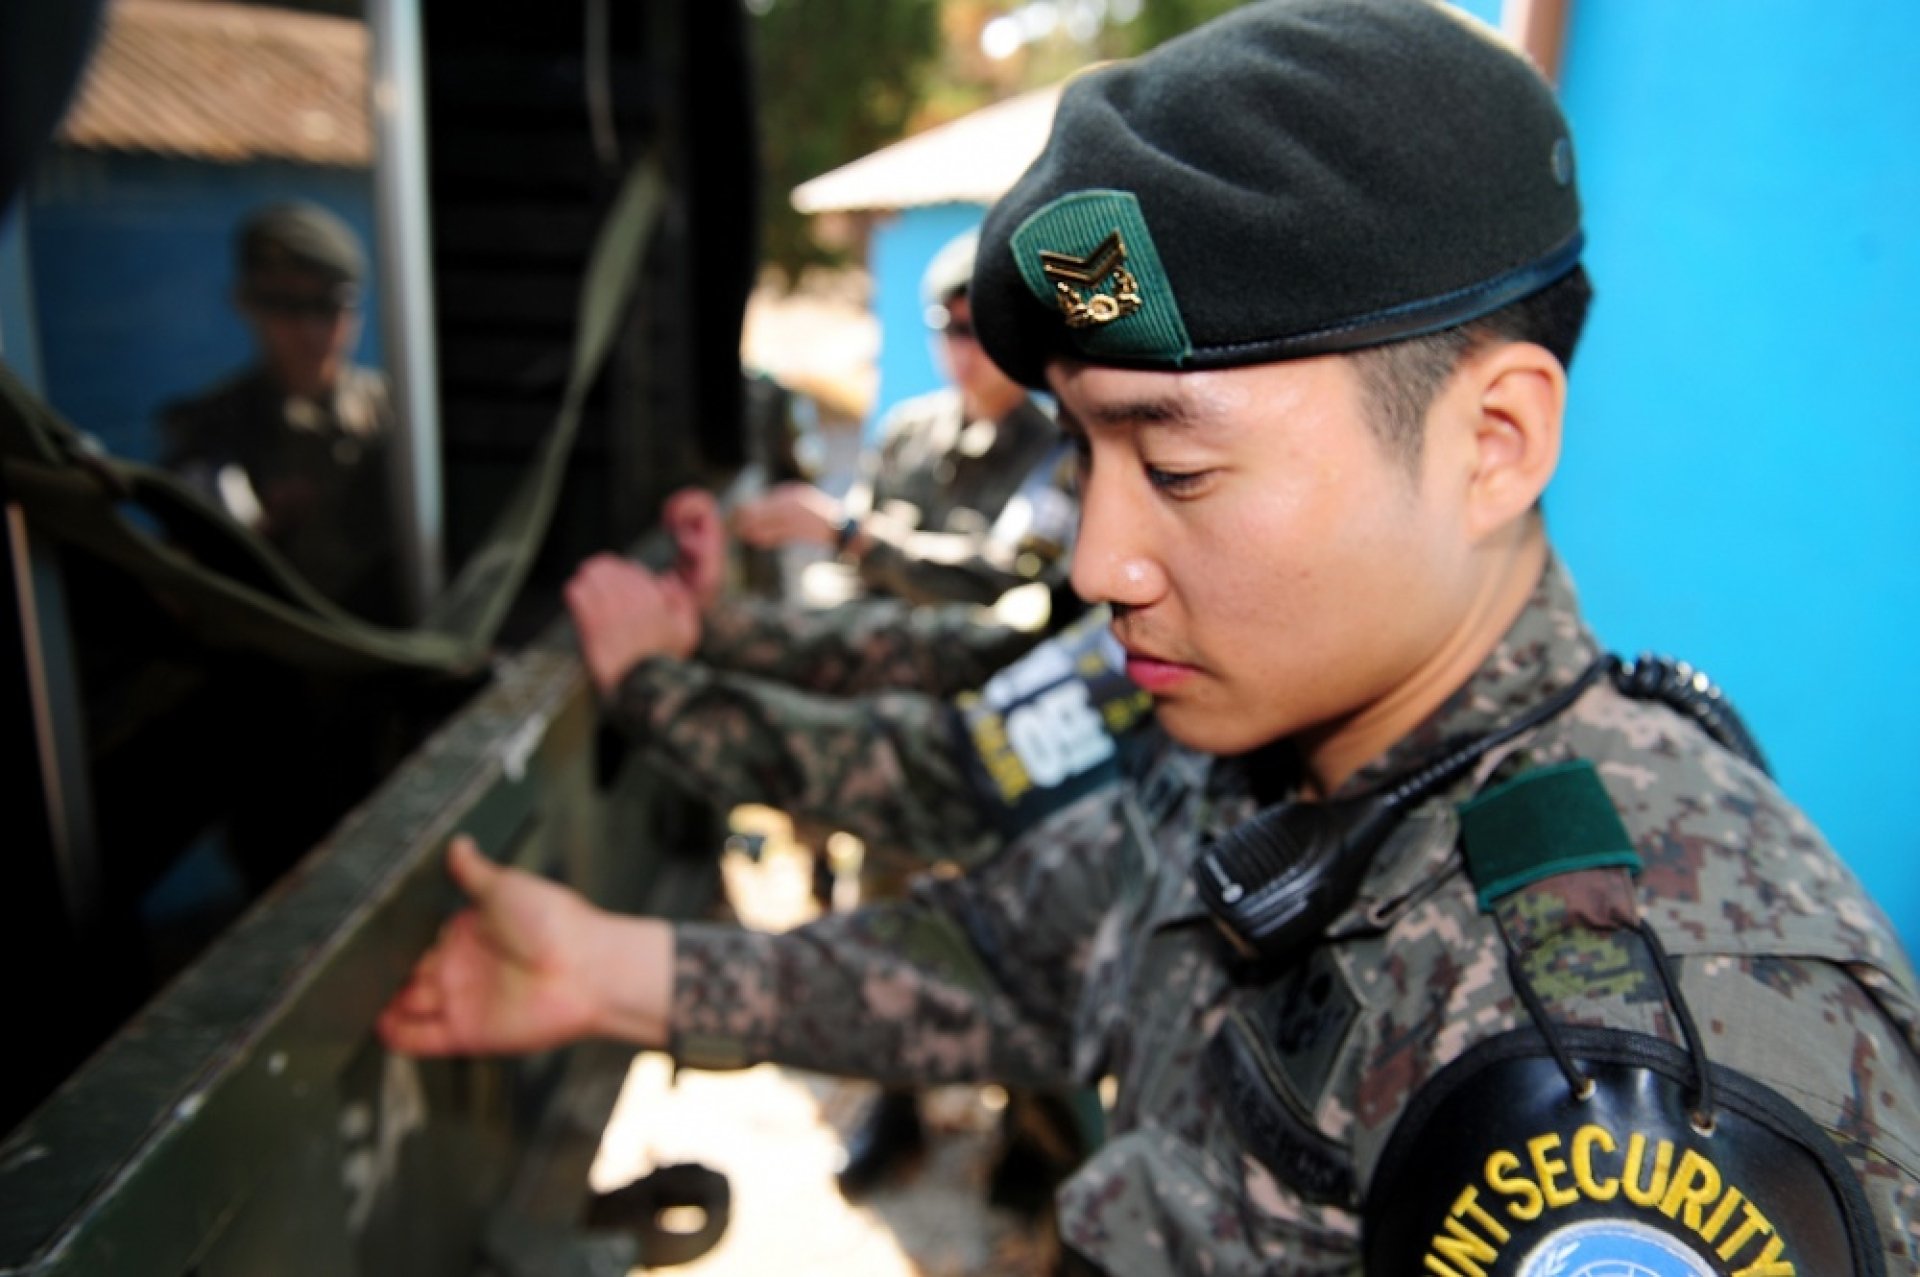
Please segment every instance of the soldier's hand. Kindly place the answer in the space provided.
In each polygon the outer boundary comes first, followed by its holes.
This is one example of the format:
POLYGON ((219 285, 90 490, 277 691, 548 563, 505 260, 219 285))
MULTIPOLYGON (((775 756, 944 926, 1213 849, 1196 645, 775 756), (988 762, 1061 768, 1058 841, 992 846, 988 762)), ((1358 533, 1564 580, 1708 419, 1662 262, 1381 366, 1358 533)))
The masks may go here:
POLYGON ((608 553, 586 559, 565 587, 565 600, 574 621, 583 660, 600 695, 610 696, 633 665, 649 656, 664 655, 685 658, 697 648, 700 636, 699 608, 687 583, 679 575, 656 576, 634 562, 608 553))
POLYGON ((712 494, 701 488, 685 488, 669 497, 663 510, 663 522, 678 546, 678 560, 674 569, 688 587, 702 612, 712 607, 721 593, 726 573, 727 535, 717 500, 712 494))
POLYGON ((838 501, 813 485, 797 482, 778 484, 756 500, 744 503, 733 512, 733 528, 743 541, 758 548, 773 548, 790 544, 813 544, 831 548, 835 546, 844 512, 838 501))
POLYGON ((448 921, 433 947, 420 959, 408 982, 381 1013, 376 1028, 389 1049, 415 1055, 528 1052, 545 1049, 598 1032, 602 1019, 592 979, 593 934, 597 910, 574 892, 534 875, 499 866, 485 858, 470 839, 460 835, 449 846, 448 870, 473 903, 448 921))

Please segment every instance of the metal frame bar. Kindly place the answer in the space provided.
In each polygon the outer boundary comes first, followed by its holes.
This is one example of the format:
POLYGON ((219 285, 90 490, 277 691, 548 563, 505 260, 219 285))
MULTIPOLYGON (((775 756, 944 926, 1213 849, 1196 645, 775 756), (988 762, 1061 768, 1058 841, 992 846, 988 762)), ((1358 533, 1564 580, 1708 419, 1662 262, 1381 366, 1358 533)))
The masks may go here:
POLYGON ((43 793, 55 873, 73 933, 84 941, 96 931, 100 913, 101 874, 79 680, 73 657, 63 582, 54 550, 31 537, 23 511, 16 503, 6 504, 6 530, 43 793))
POLYGON ((396 500, 402 531, 400 550, 404 588, 412 615, 419 617, 444 586, 445 522, 433 295, 430 278, 432 249, 427 182, 427 149, 421 24, 414 0, 368 0, 371 112, 376 132, 375 194, 381 285, 381 316, 387 368, 402 429, 393 451, 396 500))

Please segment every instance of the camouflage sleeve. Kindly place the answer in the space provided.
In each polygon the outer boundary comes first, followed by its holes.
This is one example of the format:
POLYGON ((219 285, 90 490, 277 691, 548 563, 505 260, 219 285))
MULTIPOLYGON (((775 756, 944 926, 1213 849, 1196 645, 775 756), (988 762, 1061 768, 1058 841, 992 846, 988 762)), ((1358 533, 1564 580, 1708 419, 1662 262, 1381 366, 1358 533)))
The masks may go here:
POLYGON ((1095 1071, 1077 1033, 1080 990, 1104 921, 1115 910, 1119 876, 1100 845, 1113 839, 1119 819, 1114 795, 1104 793, 1067 808, 968 876, 920 879, 907 899, 836 915, 778 936, 713 925, 685 924, 677 928, 672 1050, 680 1062, 697 1067, 737 1067, 764 1061, 909 1085, 981 1080, 1051 1088, 1081 1084, 1095 1071))
POLYGON ((1036 579, 1034 575, 1021 573, 1013 564, 1000 562, 988 540, 951 533, 898 533, 876 520, 869 532, 873 542, 859 558, 859 576, 869 586, 918 604, 961 603, 990 604, 1011 589, 1036 579))
POLYGON ((923 604, 953 601, 991 603, 1012 589, 1037 580, 1051 584, 1065 577, 1066 560, 1077 528, 1077 467, 1074 449, 1064 442, 1055 446, 1036 467, 990 525, 976 533, 912 531, 883 518, 870 519, 865 527, 871 543, 858 562, 860 578, 871 587, 923 604))
POLYGON ((643 661, 622 681, 608 713, 652 765, 690 791, 723 805, 759 801, 855 834, 872 846, 899 850, 921 863, 976 863, 1002 842, 985 809, 973 798, 960 751, 956 712, 941 700, 913 693, 888 693, 856 698, 827 697, 764 680, 664 658, 643 661))
POLYGON ((1043 634, 998 624, 970 604, 918 609, 898 600, 860 600, 837 608, 809 611, 767 601, 726 600, 707 614, 698 659, 718 668, 752 674, 816 692, 845 696, 888 690, 910 690, 945 698, 978 686, 1039 642, 1043 634))

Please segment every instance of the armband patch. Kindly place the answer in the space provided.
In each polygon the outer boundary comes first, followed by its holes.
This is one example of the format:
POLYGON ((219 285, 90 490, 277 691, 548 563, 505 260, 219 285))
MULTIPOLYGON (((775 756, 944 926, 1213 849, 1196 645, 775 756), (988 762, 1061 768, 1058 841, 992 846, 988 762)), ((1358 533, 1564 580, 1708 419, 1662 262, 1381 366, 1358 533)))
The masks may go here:
POLYGON ((1150 713, 1152 698, 1124 678, 1124 655, 1107 627, 1105 613, 1095 611, 996 674, 980 691, 963 694, 955 699, 965 761, 978 798, 992 811, 1004 832, 1017 833, 1118 775, 1116 741, 1150 713))
POLYGON ((1537 1030, 1528 1026, 1485 1041, 1438 1072, 1412 1100, 1388 1142, 1368 1191, 1363 1240, 1366 1272, 1446 1277, 1820 1277, 1842 1273, 1881 1277, 1884 1260, 1873 1220, 1855 1176, 1824 1131, 1776 1092, 1735 1071, 1712 1065, 1715 1101, 1711 1124, 1697 1122, 1687 1091, 1693 1067, 1684 1051, 1660 1040, 1620 1030, 1559 1026, 1556 1032, 1593 1086, 1586 1098, 1576 1098, 1537 1030))

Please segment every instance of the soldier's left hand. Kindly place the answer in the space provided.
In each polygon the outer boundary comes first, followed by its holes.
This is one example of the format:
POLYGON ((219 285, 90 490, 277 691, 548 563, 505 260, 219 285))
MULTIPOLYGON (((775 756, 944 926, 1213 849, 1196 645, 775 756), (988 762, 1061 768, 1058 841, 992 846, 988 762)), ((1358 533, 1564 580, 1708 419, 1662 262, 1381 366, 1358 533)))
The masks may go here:
POLYGON ((701 488, 689 487, 671 494, 664 506, 663 521, 679 549, 674 571, 687 585, 703 613, 714 605, 722 590, 726 571, 727 537, 718 502, 712 494, 701 488))
POLYGON ((610 554, 598 554, 585 561, 566 585, 565 599, 574 621, 584 663, 600 695, 610 696, 633 665, 650 656, 665 655, 686 659, 697 648, 701 634, 699 608, 687 583, 677 575, 657 576, 632 561, 610 554))

